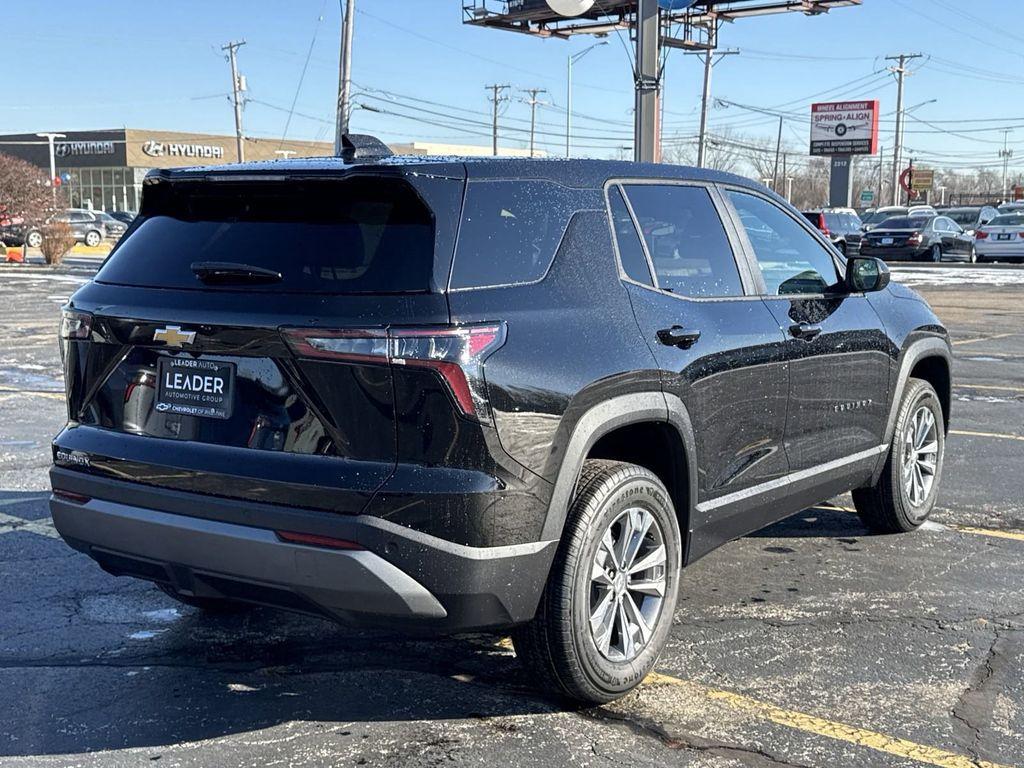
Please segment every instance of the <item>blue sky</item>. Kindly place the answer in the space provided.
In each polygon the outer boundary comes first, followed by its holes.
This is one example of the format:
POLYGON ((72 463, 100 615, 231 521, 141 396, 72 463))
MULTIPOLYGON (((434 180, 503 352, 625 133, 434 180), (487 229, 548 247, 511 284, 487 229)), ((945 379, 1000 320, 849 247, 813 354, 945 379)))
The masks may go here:
MULTIPOLYGON (((255 136, 281 137, 294 98, 297 107, 287 133, 290 138, 331 138, 340 16, 338 0, 178 0, 99 0, 95 2, 3 0, 4 39, 5 85, 0 111, 0 132, 124 127, 231 133, 230 74, 219 46, 231 39, 246 39, 238 58, 249 87, 245 130, 255 136), (297 90, 308 50, 312 50, 301 89, 297 90)), ((799 152, 807 145, 807 110, 811 101, 868 97, 881 99, 883 116, 895 108, 896 84, 884 71, 886 55, 920 51, 931 57, 917 61, 907 87, 907 106, 938 98, 913 113, 924 122, 909 122, 906 144, 924 160, 939 166, 997 165, 1003 137, 996 128, 1018 126, 1010 136, 1016 168, 1024 170, 1024 29, 1021 0, 864 0, 864 5, 810 18, 799 14, 745 20, 724 26, 720 44, 742 50, 715 70, 715 95, 741 104, 787 110, 784 140, 799 152)), ((545 87, 551 106, 539 109, 541 147, 557 153, 563 148, 566 56, 591 44, 593 39, 550 40, 462 25, 461 0, 358 0, 354 68, 359 104, 417 119, 356 109, 352 128, 391 140, 415 139, 487 144, 489 112, 486 84, 512 84, 514 100, 503 105, 503 124, 521 131, 507 132, 502 142, 522 147, 529 113, 520 89, 545 87)), ((574 91, 578 153, 607 157, 629 140, 632 102, 630 69, 623 41, 614 36, 577 65, 574 91)), ((702 71, 698 59, 672 50, 666 64, 666 135, 685 138, 696 133, 702 71)), ((777 118, 732 107, 713 111, 712 130, 762 140, 775 136, 777 118)), ((891 146, 891 115, 883 118, 883 144, 891 146)))

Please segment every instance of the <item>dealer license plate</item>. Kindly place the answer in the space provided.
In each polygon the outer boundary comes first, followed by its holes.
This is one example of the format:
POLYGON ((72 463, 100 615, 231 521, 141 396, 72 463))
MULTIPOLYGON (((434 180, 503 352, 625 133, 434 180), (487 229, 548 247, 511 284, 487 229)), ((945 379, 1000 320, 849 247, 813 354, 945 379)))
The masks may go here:
POLYGON ((234 398, 235 364, 231 363, 186 357, 160 357, 158 361, 158 383, 155 407, 158 412, 223 419, 231 418, 234 398))

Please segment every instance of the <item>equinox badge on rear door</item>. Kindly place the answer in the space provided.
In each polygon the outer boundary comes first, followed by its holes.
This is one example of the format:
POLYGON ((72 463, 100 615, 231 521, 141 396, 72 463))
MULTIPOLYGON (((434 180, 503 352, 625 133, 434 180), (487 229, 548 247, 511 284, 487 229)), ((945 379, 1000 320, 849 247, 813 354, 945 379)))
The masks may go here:
POLYGON ((168 347, 173 347, 180 348, 187 344, 191 344, 195 341, 196 331, 181 332, 181 326, 167 326, 167 327, 155 330, 153 336, 153 341, 164 341, 168 347))

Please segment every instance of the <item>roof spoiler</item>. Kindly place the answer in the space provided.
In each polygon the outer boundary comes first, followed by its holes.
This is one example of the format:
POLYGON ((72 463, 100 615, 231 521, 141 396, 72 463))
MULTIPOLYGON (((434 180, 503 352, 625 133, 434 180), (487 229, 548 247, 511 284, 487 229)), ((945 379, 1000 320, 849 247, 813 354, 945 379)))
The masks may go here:
POLYGON ((371 161, 378 160, 393 156, 393 152, 381 141, 374 136, 359 134, 344 134, 341 138, 341 158, 348 164, 360 161, 371 161))

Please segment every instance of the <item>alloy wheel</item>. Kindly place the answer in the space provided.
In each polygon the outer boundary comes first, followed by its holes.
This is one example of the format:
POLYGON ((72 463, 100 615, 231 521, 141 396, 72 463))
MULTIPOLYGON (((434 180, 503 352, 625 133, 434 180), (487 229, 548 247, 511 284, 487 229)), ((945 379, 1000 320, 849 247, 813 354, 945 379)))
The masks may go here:
POLYGON ((915 510, 921 507, 930 496, 934 485, 939 456, 939 444, 936 420, 932 410, 926 406, 920 406, 909 421, 904 431, 903 446, 902 476, 905 491, 910 504, 915 510))
POLYGON ((602 655, 612 662, 629 662, 636 658, 649 643, 659 619, 667 583, 667 554, 663 532, 655 517, 646 509, 634 507, 621 512, 607 527, 593 559, 590 582, 590 627, 595 644, 602 655))

